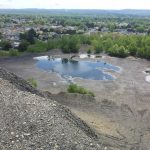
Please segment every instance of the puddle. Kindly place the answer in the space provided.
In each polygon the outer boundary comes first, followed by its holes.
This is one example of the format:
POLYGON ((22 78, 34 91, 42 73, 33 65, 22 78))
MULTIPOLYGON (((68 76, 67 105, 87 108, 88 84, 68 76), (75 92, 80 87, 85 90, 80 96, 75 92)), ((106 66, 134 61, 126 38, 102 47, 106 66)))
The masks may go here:
POLYGON ((77 61, 69 59, 63 58, 51 58, 47 56, 44 56, 40 57, 35 57, 34 59, 38 60, 37 64, 36 64, 38 68, 48 71, 56 72, 56 73, 60 74, 63 78, 71 80, 73 80, 73 78, 80 78, 94 80, 112 80, 117 79, 109 73, 106 72, 106 70, 110 70, 115 72, 119 72, 120 70, 120 68, 116 66, 112 65, 102 61, 87 61, 83 60, 77 61))

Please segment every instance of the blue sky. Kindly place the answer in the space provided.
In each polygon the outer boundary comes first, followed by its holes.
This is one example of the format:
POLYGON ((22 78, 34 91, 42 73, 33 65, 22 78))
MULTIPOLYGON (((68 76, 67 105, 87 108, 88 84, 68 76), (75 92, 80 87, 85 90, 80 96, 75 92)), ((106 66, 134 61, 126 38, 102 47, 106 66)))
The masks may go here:
POLYGON ((38 8, 55 9, 150 9, 150 0, 0 0, 0 8, 38 8))

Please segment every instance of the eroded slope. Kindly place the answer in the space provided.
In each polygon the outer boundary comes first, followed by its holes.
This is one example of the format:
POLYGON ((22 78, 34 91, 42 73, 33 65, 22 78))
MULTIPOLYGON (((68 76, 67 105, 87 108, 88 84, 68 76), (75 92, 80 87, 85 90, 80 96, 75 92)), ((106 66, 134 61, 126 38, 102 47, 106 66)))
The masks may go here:
POLYGON ((14 150, 19 149, 66 149, 64 150, 71 149, 103 149, 98 143, 96 134, 83 122, 72 114, 69 110, 55 102, 49 99, 45 98, 42 93, 34 89, 23 80, 12 74, 0 68, 0 149, 14 150))

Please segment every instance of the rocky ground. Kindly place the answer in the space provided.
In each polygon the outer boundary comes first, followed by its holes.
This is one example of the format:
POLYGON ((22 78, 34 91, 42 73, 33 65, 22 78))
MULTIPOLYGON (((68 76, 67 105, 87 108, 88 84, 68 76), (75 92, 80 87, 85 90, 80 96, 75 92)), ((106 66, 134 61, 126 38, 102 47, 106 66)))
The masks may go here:
MULTIPOLYGON (((150 68, 150 62, 146 60, 140 59, 130 58, 124 59, 109 57, 97 58, 99 59, 113 64, 114 65, 121 67, 122 71, 119 73, 112 73, 118 78, 114 81, 98 81, 79 79, 80 78, 74 79, 76 83, 85 87, 89 89, 94 92, 96 96, 95 99, 91 97, 75 94, 75 95, 63 93, 58 92, 64 91, 65 93, 67 85, 63 79, 55 73, 47 72, 40 70, 36 67, 36 61, 32 59, 34 57, 32 56, 23 57, 15 58, 11 58, 0 59, 0 66, 4 67, 22 77, 26 79, 34 77, 38 83, 38 88, 44 91, 48 91, 54 94, 47 94, 54 100, 64 105, 69 107, 73 113, 74 113, 88 124, 92 128, 94 129, 103 144, 109 145, 115 149, 130 150, 150 150, 150 143, 149 145, 150 138, 150 111, 149 107, 150 103, 150 83, 146 82, 145 79, 146 75, 142 72, 147 69, 145 68, 150 68), (55 85, 52 83, 56 83, 55 85)), ((57 53, 62 57, 70 57, 70 56, 57 53)), ((49 53, 49 55, 56 55, 56 53, 49 53)))
POLYGON ((43 93, 32 88, 27 82, 20 78, 0 68, 0 150, 23 150, 27 149, 34 150, 47 150, 51 149, 56 150, 71 150, 80 149, 82 150, 87 149, 91 150, 110 149, 107 147, 102 145, 98 139, 97 135, 82 121, 77 117, 70 112, 67 108, 55 102, 50 99, 43 93))

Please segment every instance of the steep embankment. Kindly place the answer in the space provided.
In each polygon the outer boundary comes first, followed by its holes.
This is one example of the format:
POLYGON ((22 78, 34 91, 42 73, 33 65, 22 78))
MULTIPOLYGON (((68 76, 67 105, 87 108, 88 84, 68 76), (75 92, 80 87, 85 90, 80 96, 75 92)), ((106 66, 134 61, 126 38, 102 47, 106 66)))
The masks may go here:
POLYGON ((6 71, 0 68, 0 149, 14 150, 19 149, 66 149, 64 150, 71 149, 99 149, 97 150, 103 149, 98 143, 96 134, 82 121, 71 113, 68 109, 55 102, 51 100, 43 93, 33 88, 24 80, 18 77, 14 74, 6 71))

